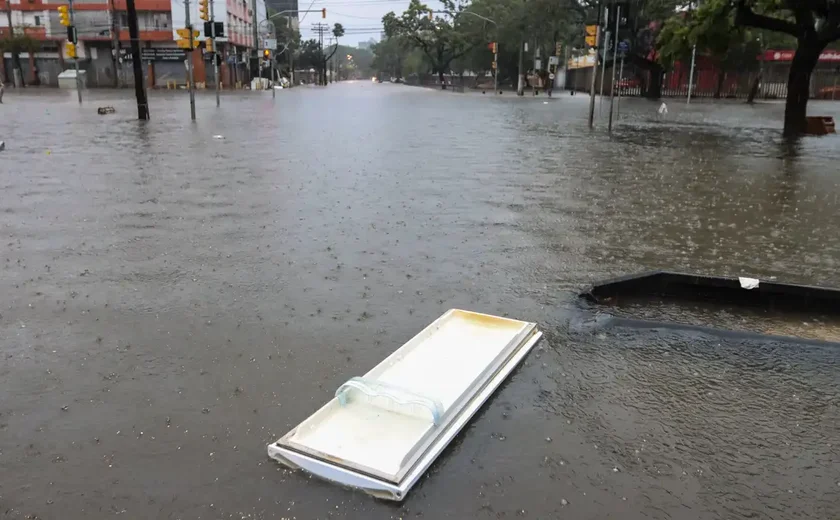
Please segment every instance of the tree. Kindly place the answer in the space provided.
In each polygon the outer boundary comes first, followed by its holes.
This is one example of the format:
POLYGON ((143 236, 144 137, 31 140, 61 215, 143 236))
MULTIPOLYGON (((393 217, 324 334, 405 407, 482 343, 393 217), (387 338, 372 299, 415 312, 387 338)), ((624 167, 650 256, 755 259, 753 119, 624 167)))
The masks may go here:
POLYGON ((433 71, 437 73, 443 90, 446 86, 444 75, 449 71, 452 61, 464 55, 476 45, 475 40, 469 36, 462 26, 462 19, 458 15, 462 9, 461 5, 456 6, 452 0, 441 0, 446 16, 436 16, 433 10, 418 0, 412 0, 405 12, 398 18, 392 11, 385 15, 382 20, 387 38, 403 37, 422 50, 431 62, 433 71))
POLYGON ((811 76, 822 52, 829 44, 840 39, 840 2, 832 0, 732 0, 734 4, 735 24, 787 34, 797 39, 797 48, 789 71, 783 135, 787 137, 800 135, 806 131, 806 118, 811 76))
POLYGON ((732 11, 727 8, 728 0, 709 0, 695 11, 678 13, 666 21, 657 39, 660 63, 671 64, 677 61, 687 63, 691 60, 692 49, 696 47, 696 52, 714 60, 718 71, 718 80, 715 98, 720 97, 726 74, 730 72, 754 68, 761 50, 760 45, 752 32, 736 25, 732 11))
POLYGON ((322 84, 327 86, 327 64, 336 52, 338 48, 338 39, 344 35, 345 31, 341 23, 335 23, 332 32, 333 35, 336 40, 333 49, 329 55, 324 55, 323 50, 321 53, 322 59, 320 71, 321 71, 322 84))
POLYGON ((302 42, 296 56, 296 60, 300 68, 307 69, 320 67, 321 59, 321 54, 319 42, 313 38, 302 42))
POLYGON ((13 69, 19 71, 20 79, 25 85, 25 81, 23 72, 19 57, 21 52, 32 53, 37 52, 40 48, 40 42, 32 37, 25 34, 22 28, 18 28, 19 32, 12 31, 12 34, 6 36, 0 40, 0 57, 3 53, 8 52, 12 55, 13 69))
POLYGON ((404 77, 403 65, 405 60, 411 51, 411 46, 405 37, 396 36, 394 37, 386 38, 372 46, 374 56, 372 67, 378 77, 404 77))

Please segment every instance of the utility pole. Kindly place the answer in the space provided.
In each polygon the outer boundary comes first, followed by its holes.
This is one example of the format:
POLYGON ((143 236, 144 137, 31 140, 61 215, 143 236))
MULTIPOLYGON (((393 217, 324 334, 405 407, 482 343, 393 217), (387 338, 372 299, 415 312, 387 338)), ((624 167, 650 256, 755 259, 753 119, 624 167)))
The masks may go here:
POLYGON ((593 128, 594 120, 595 96, 597 64, 597 49, 599 48, 601 36, 600 20, 601 16, 601 10, 602 6, 600 1, 598 7, 598 15, 597 19, 599 23, 596 26, 595 43, 596 55, 596 60, 592 68, 590 91, 590 102, 588 122, 590 129, 593 128))
POLYGON ((220 107, 220 91, 219 62, 219 51, 215 39, 216 38, 214 12, 214 1, 210 0, 209 5, 210 17, 211 39, 213 52, 214 74, 215 90, 216 106, 220 107))
POLYGON ((327 24, 317 23, 312 25, 313 31, 317 32, 319 37, 319 64, 318 79, 319 85, 326 85, 326 63, 325 54, 323 48, 323 37, 328 28, 327 24))
POLYGON ((114 76, 113 81, 113 85, 115 88, 119 87, 119 80, 118 67, 121 68, 119 64, 119 33, 117 16, 114 3, 114 0, 109 0, 109 11, 111 19, 112 52, 112 65, 114 76))
MULTIPOLYGON (((76 78, 76 83, 78 99, 79 104, 82 104, 82 85, 79 73, 79 60, 77 56, 74 59, 76 78)), ((74 33, 76 31, 74 23, 74 11, 73 0, 68 0, 70 23, 74 33)), ((75 44, 75 40, 73 43, 75 44)))
MULTIPOLYGON (((329 64, 325 64, 325 72, 327 77, 325 79, 325 85, 333 82, 333 60, 329 60, 329 64)), ((332 42, 334 38, 331 35, 328 39, 328 47, 332 46, 332 42)))
POLYGON ((620 85, 623 80, 623 75, 624 57, 625 52, 621 52, 621 57, 619 73, 618 80, 619 85, 618 92, 616 107, 616 118, 618 119, 620 116, 620 107, 621 93, 621 89, 620 85))
POLYGON ((615 95, 616 82, 615 77, 616 72, 615 61, 618 56, 619 48, 619 40, 618 36, 619 32, 620 10, 620 5, 616 5, 615 39, 615 46, 613 64, 611 74, 611 78, 610 107, 609 115, 608 132, 611 132, 612 128, 614 99, 615 95))
MULTIPOLYGON (((294 54, 291 48, 290 49, 290 42, 287 46, 287 50, 289 67, 289 88, 293 87, 295 83, 294 71, 293 54, 294 54)), ((288 32, 287 34, 291 35, 292 28, 291 25, 291 16, 287 16, 287 22, 288 32)))
POLYGON ((525 81, 524 70, 524 42, 521 38, 519 43, 518 60, 518 71, 517 94, 519 96, 524 96, 524 85, 525 81))
POLYGON ((191 22, 190 13, 189 0, 184 0, 185 12, 185 24, 189 34, 188 38, 189 40, 187 61, 189 88, 191 120, 196 120, 195 106, 194 87, 193 59, 194 41, 193 30, 191 22))
MULTIPOLYGON (((252 23, 253 51, 254 60, 253 58, 252 62, 258 67, 258 71, 260 71, 259 55, 258 32, 258 23, 259 25, 257 6, 257 0, 251 0, 252 23)), ((260 76, 261 79, 261 73, 260 76)))
MULTIPOLYGON (((692 48, 692 54, 690 74, 688 87, 687 98, 686 104, 689 105, 691 100, 693 85, 694 70, 695 66, 696 54, 696 43, 692 48)), ((693 2, 689 2, 689 14, 691 14, 691 10, 693 6, 693 2)), ((698 0, 698 8, 701 1, 698 0)))
POLYGON ((134 0, 126 0, 127 15, 128 21, 130 41, 130 45, 132 57, 136 99, 138 110, 138 119, 142 120, 146 120, 150 119, 144 83, 139 42, 139 32, 136 9, 134 0))
POLYGON ((494 94, 499 94, 498 83, 498 77, 499 73, 498 64, 498 41, 494 43, 494 59, 493 63, 494 75, 494 94))
POLYGON ((600 84, 599 105, 599 118, 601 114, 603 102, 605 73, 606 67, 607 54, 610 43, 610 33, 608 29, 609 9, 605 7, 604 12, 604 17, 603 21, 604 25, 604 32, 603 45, 599 46, 602 62, 602 68, 600 84))
POLYGON ((694 73, 695 64, 696 56, 696 43, 692 49, 692 54, 689 81, 688 87, 687 100, 686 105, 690 104, 692 94, 694 73))

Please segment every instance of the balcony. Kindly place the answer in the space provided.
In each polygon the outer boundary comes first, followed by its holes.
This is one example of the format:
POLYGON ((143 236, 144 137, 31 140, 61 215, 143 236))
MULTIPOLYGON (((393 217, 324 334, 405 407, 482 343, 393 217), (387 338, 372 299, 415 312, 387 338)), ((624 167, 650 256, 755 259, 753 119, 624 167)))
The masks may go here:
MULTIPOLYGON (((170 0, 135 0, 135 8, 139 11, 170 11, 171 7, 171 3, 170 0)), ((123 11, 123 10, 127 10, 127 5, 126 0, 114 0, 115 4, 115 9, 123 11)))
MULTIPOLYGON (((142 41, 174 41, 172 30, 139 30, 139 39, 142 41)), ((104 30, 97 34, 88 33, 79 35, 79 39, 83 41, 111 41, 110 31, 104 30)), ((121 29, 119 35, 120 41, 126 42, 130 41, 129 31, 126 29, 121 29)))
POLYGON ((46 39, 47 35, 46 31, 46 27, 24 27, 23 30, 25 35, 39 40, 46 39))
MULTIPOLYGON (((56 7, 56 5, 45 4, 42 0, 20 0, 17 2, 12 2, 11 6, 12 10, 19 11, 41 11, 56 7)), ((0 9, 6 9, 6 3, 2 2, 0 5, 0 9)))

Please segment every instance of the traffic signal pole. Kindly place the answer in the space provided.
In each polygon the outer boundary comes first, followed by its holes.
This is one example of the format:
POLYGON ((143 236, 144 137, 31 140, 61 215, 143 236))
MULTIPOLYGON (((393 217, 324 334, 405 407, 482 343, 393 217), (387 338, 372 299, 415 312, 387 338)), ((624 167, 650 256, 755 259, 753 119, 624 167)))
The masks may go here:
POLYGON ((184 0, 185 12, 185 23, 186 27, 189 32, 189 45, 187 61, 188 73, 189 89, 191 120, 196 120, 194 89, 193 61, 193 53, 194 47, 193 43, 194 39, 190 15, 189 0, 184 0))
POLYGON ((216 37, 215 30, 214 7, 214 1, 210 0, 209 5, 210 15, 211 37, 213 51, 214 53, 212 57, 214 65, 215 91, 216 105, 218 108, 220 105, 220 88, 219 65, 219 51, 216 45, 215 39, 216 37))
MULTIPOLYGON (((79 61, 78 56, 74 57, 76 83, 78 99, 79 104, 82 104, 82 84, 80 79, 79 70, 79 61)), ((74 11, 73 0, 68 0, 69 10, 69 14, 71 27, 75 29, 74 22, 74 11)))

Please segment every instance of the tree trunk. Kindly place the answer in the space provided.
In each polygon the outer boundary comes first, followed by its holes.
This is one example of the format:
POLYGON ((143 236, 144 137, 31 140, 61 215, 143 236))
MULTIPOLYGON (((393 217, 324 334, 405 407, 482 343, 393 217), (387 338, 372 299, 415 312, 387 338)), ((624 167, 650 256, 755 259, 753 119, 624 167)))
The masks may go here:
MULTIPOLYGON (((24 78, 19 54, 14 48, 11 52, 12 62, 12 77, 7 79, 12 85, 16 87, 18 86, 14 79, 14 71, 17 71, 19 76, 19 81, 21 82, 21 86, 25 86, 25 82, 24 78)), ((11 3, 9 0, 6 5, 7 9, 6 9, 8 29, 8 36, 10 39, 14 37, 14 28, 12 24, 12 16, 11 3)), ((1 53, 0 55, 0 59, 3 59, 1 53)))
POLYGON ((443 69, 439 69, 438 71, 438 75, 441 86, 441 89, 445 90, 446 89, 446 85, 444 75, 443 69))
POLYGON ((645 94, 646 98, 655 100, 661 98, 663 75, 663 68, 657 64, 652 64, 649 69, 649 82, 645 94))
POLYGON ((719 69, 718 73, 716 89, 714 96, 715 99, 720 99, 726 76, 725 72, 719 69))
POLYGON ((807 103, 809 98, 810 84, 812 72, 825 45, 814 39, 800 39, 795 55, 790 68, 786 101, 783 136, 788 137, 800 135, 806 131, 806 125, 807 103))
POLYGON ((759 91, 760 86, 762 79, 762 74, 763 73, 759 72, 754 81, 749 92, 747 100, 747 104, 752 104, 757 96, 759 91))

